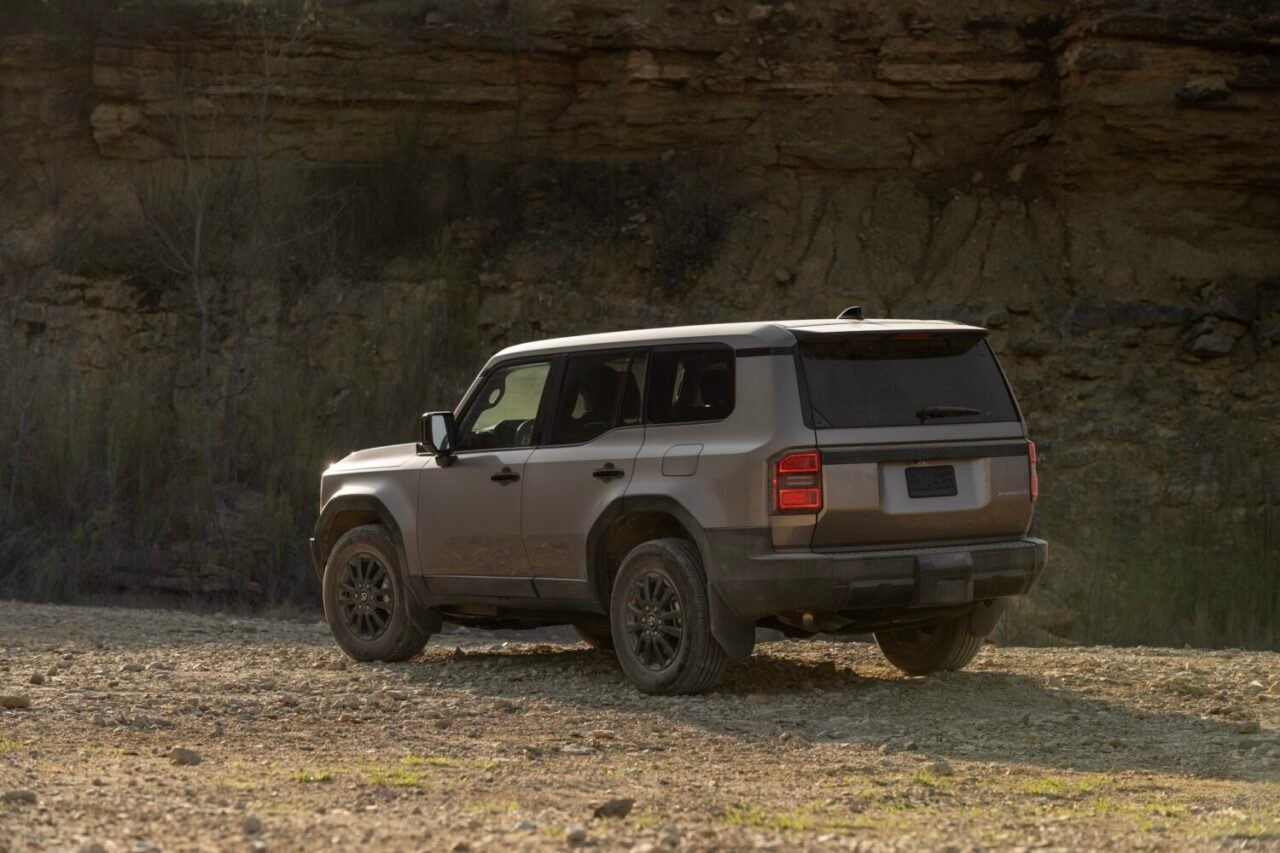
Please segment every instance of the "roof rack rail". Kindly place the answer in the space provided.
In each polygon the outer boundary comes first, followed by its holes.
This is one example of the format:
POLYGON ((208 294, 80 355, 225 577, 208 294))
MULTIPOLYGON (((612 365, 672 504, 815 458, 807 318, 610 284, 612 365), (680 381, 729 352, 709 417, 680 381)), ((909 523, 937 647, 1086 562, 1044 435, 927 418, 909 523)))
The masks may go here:
POLYGON ((836 318, 840 320, 864 320, 864 313, 861 305, 854 305, 843 310, 836 318))

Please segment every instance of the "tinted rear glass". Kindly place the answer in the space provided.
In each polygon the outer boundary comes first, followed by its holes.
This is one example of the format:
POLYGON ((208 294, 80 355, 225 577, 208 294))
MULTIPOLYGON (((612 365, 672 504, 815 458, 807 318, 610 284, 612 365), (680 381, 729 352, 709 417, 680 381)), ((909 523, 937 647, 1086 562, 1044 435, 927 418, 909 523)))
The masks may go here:
POLYGON ((1017 421, 1017 415, 1012 398, 990 348, 980 336, 951 334, 912 339, 858 336, 801 341, 800 354, 816 428, 856 428, 951 423, 1017 421), (977 414, 961 414, 958 409, 976 409, 977 414))
POLYGON ((718 420, 727 417, 733 409, 733 352, 725 347, 685 350, 657 350, 651 356, 648 397, 648 422, 656 424, 718 420))

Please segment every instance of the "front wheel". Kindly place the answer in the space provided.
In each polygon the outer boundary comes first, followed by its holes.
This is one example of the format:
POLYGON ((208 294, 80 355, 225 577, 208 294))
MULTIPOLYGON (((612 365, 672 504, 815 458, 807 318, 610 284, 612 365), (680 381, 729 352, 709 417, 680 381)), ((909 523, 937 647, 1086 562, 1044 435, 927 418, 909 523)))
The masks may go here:
POLYGON ((410 617, 408 594, 397 556, 398 551, 386 528, 380 525, 364 525, 348 531, 335 544, 326 563, 323 581, 323 600, 326 618, 337 643, 350 657, 360 661, 401 661, 413 657, 423 649, 430 635, 418 628, 410 617))
POLYGON ((719 680, 728 658, 711 633, 707 583, 698 551, 690 542, 678 538, 648 541, 634 548, 625 558, 614 581, 610 609, 610 626, 619 663, 627 677, 643 692, 651 694, 692 694, 708 690, 719 680))
POLYGON ((980 649, 984 638, 971 634, 969 614, 921 627, 875 632, 876 642, 889 662, 906 674, 923 675, 939 671, 957 671, 970 663, 980 649))

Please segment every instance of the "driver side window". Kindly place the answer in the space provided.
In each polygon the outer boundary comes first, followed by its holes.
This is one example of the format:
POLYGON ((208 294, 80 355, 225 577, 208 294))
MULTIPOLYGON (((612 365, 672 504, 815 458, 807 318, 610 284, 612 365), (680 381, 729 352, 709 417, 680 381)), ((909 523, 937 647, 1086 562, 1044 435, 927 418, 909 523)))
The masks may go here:
POLYGON ((457 450, 495 449, 531 446, 543 391, 550 368, 549 361, 514 365, 499 369, 489 376, 465 414, 457 432, 457 450))

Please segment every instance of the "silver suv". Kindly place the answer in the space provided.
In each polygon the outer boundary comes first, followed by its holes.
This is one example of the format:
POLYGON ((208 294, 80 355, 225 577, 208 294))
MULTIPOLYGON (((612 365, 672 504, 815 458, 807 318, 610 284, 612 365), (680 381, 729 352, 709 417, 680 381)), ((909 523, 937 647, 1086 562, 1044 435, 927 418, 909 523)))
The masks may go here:
POLYGON ((1019 408, 982 328, 941 321, 865 320, 855 307, 836 319, 706 325, 570 337, 513 346, 492 356, 454 411, 424 414, 420 442, 356 451, 324 472, 312 548, 329 624, 341 648, 358 660, 398 661, 414 656, 443 622, 501 628, 572 624, 593 647, 613 649, 626 676, 645 693, 694 693, 714 686, 728 659, 751 654, 758 625, 793 635, 873 633, 886 658, 908 674, 960 669, 972 659, 1013 596, 1026 593, 1047 564, 1047 543, 1027 536, 1037 494, 1036 455, 1019 408))

